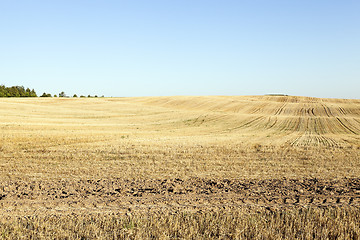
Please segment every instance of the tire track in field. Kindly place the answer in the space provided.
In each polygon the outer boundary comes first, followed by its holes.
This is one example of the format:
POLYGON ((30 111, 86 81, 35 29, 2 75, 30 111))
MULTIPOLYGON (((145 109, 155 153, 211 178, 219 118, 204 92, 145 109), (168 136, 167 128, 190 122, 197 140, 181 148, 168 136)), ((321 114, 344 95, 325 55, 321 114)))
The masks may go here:
POLYGON ((336 117, 337 120, 344 129, 356 135, 360 134, 359 133, 355 131, 350 127, 352 125, 349 124, 348 125, 347 125, 343 123, 343 121, 347 121, 346 120, 342 120, 338 117, 336 117), (349 125, 350 125, 350 126, 347 126, 349 125))
POLYGON ((263 137, 265 141, 280 144, 290 143, 299 146, 306 146, 310 145, 331 147, 348 145, 349 142, 354 142, 354 136, 360 135, 360 102, 355 100, 333 99, 325 99, 289 96, 251 96, 247 97, 181 97, 152 99, 145 104, 156 105, 170 109, 173 111, 177 109, 183 113, 187 112, 200 116, 208 116, 200 119, 196 122, 201 128, 201 133, 205 134, 208 128, 210 134, 239 134, 243 133, 255 135, 258 142, 263 137), (213 118, 212 115, 223 115, 224 117, 213 118))

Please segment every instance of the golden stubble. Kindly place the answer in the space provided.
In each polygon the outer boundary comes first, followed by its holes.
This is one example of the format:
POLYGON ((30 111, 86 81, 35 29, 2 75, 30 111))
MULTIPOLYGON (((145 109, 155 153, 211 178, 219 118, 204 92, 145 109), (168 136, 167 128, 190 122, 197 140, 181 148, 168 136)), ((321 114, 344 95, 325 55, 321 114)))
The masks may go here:
POLYGON ((191 177, 214 178, 252 178, 256 179, 289 177, 293 178, 308 177, 335 178, 359 176, 360 166, 359 158, 360 146, 360 100, 354 100, 277 96, 246 96, 233 97, 213 96, 211 97, 162 97, 67 99, 63 98, 1 99, 0 115, 0 176, 7 179, 72 178, 186 178, 191 177))
POLYGON ((190 239, 357 239, 360 233, 358 180, 360 173, 360 100, 326 99, 280 96, 226 96, 194 97, 173 97, 111 98, 22 98, 0 99, 0 217, 0 238, 9 239, 190 239), (249 186, 227 194, 226 187, 219 189, 211 185, 228 184, 238 182, 249 186), (293 188, 279 190, 281 183, 286 185, 291 181, 293 188), (189 187, 183 194, 182 188, 189 187), (190 191, 198 188, 198 193, 190 191))

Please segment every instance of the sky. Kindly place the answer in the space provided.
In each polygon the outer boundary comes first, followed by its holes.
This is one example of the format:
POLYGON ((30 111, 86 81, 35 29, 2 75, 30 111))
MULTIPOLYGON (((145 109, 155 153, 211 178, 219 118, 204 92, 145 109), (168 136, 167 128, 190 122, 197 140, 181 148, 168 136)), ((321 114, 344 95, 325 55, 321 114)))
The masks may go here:
POLYGON ((233 0, 131 0, 127 1, 115 0, 45 0, 0 0, 0 83, 8 86, 21 85, 35 89, 39 95, 43 92, 57 94, 62 91, 69 95, 104 95, 110 97, 191 95, 259 95, 277 93, 300 96, 339 98, 360 98, 360 0, 339 1, 335 0, 233 0))

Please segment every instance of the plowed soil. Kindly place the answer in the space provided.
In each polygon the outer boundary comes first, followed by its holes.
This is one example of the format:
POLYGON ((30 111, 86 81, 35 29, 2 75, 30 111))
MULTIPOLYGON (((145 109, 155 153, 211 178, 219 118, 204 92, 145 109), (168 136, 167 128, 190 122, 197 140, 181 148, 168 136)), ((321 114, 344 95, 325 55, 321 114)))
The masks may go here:
POLYGON ((360 178, 335 180, 305 179, 258 180, 254 181, 244 180, 209 179, 192 178, 185 180, 177 179, 155 180, 122 180, 118 179, 110 180, 92 180, 70 181, 35 181, 29 182, 17 181, 0 183, 0 194, 1 214, 20 215, 40 212, 48 214, 53 213, 85 212, 119 212, 125 213, 135 211, 141 212, 162 210, 173 211, 196 211, 214 209, 226 209, 246 207, 264 207, 277 209, 292 206, 310 206, 314 207, 329 206, 360 206, 360 178))

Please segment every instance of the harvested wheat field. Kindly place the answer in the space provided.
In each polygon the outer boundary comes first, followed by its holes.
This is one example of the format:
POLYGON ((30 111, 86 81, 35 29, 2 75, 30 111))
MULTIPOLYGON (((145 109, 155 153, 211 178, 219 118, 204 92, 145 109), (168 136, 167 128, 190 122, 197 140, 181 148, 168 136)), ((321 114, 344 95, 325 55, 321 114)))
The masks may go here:
POLYGON ((0 99, 0 227, 0 236, 5 239, 23 238, 48 239, 227 239, 360 239, 360 116, 360 100, 327 99, 287 96, 236 96, 180 97, 104 98, 42 98, 30 99, 22 98, 0 99))

